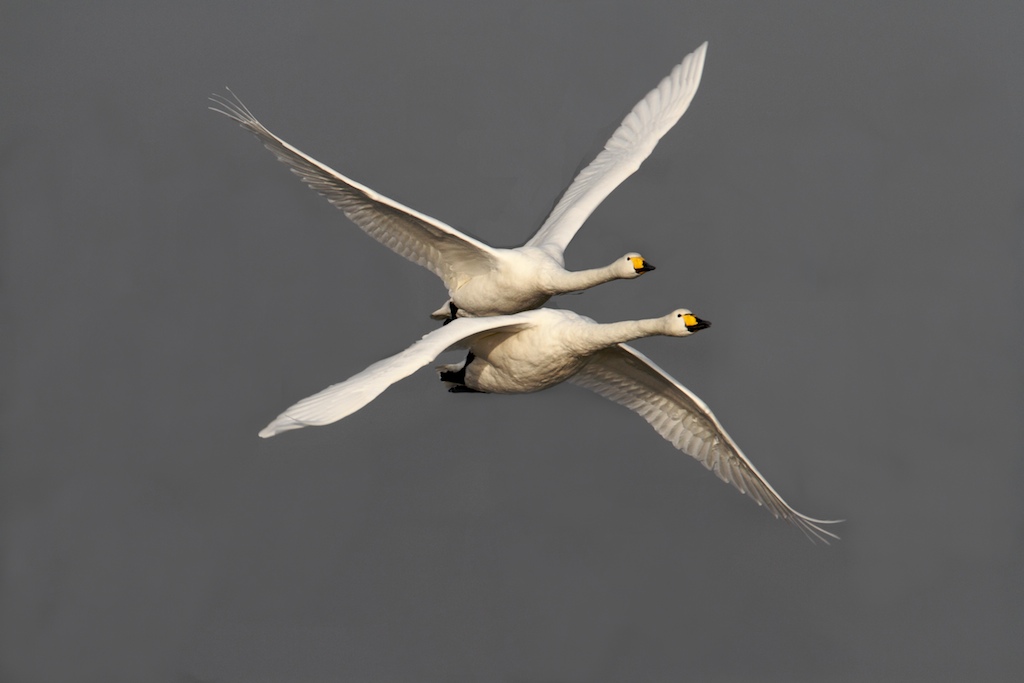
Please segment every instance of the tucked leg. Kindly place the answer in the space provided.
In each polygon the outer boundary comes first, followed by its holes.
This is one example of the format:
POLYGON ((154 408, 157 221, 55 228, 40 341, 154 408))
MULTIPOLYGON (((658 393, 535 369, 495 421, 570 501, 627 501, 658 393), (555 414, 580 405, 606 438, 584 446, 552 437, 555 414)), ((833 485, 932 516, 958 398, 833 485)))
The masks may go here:
POLYGON ((439 374, 441 381, 450 383, 454 385, 449 388, 449 391, 453 393, 462 393, 466 392, 483 393, 465 386, 465 375, 468 365, 473 361, 475 357, 472 352, 468 352, 466 360, 459 369, 454 371, 448 370, 441 371, 439 374))
POLYGON ((453 302, 449 301, 449 305, 450 317, 445 320, 442 324, 442 326, 446 325, 456 319, 458 310, 457 306, 453 302))

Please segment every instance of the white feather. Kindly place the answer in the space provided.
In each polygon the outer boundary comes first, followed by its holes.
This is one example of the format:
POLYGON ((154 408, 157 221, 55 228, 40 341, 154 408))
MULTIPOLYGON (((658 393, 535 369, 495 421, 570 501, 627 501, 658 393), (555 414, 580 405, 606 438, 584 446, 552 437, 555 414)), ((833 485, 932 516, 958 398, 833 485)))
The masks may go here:
MULTIPOLYGON (((616 279, 632 279, 654 268, 633 251, 606 266, 582 271, 565 270, 563 252, 588 216, 612 190, 640 167, 658 141, 684 114, 699 85, 707 46, 706 42, 684 60, 628 114, 596 159, 575 178, 538 232, 522 247, 511 249, 494 248, 447 225, 384 196, 317 161, 269 131, 237 97, 212 96, 217 106, 210 108, 234 120, 255 136, 309 186, 324 196, 367 234, 406 258, 429 269, 443 281, 455 306, 466 316, 508 314, 539 307, 553 295, 579 291, 616 279)), ((451 309, 446 304, 432 314, 436 318, 448 318, 451 309)))

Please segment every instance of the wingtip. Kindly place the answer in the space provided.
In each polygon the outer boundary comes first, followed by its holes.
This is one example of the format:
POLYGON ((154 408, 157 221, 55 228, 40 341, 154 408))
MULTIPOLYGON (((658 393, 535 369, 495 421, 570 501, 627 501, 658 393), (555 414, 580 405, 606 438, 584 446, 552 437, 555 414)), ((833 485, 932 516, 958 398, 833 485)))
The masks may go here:
POLYGON ((821 525, 842 523, 846 520, 823 520, 807 517, 798 513, 798 518, 790 520, 814 543, 819 540, 826 545, 831 545, 830 539, 837 541, 842 539, 839 535, 822 527, 821 525))
POLYGON ((706 60, 706 54, 709 42, 705 40, 692 54, 694 59, 699 65, 698 69, 702 72, 705 60, 706 60))
POLYGON ((274 420, 258 433, 259 437, 266 439, 283 432, 305 427, 307 424, 301 421, 295 419, 285 414, 282 414, 274 420))
POLYGON ((684 60, 698 61, 703 62, 709 45, 709 41, 705 41, 685 56, 684 60))

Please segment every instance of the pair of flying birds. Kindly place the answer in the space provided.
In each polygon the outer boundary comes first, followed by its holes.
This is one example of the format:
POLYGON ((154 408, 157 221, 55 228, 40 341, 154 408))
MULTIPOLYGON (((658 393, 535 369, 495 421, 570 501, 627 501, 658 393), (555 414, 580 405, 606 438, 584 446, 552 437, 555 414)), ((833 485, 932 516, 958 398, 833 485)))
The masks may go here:
POLYGON ((373 238, 440 277, 451 298, 431 316, 446 323, 403 351, 288 408, 258 434, 264 438, 296 428, 333 423, 362 408, 392 384, 423 367, 449 348, 468 348, 464 362, 439 367, 441 380, 454 392, 529 393, 569 380, 631 409, 646 419, 664 438, 765 507, 814 538, 837 537, 820 525, 830 522, 807 517, 789 506, 749 461, 702 400, 625 342, 652 335, 688 336, 710 325, 684 308, 660 318, 602 324, 567 310, 539 308, 554 295, 584 290, 615 279, 633 279, 655 268, 638 253, 628 253, 604 267, 581 271, 565 270, 563 252, 584 222, 609 193, 636 170, 687 109, 699 86, 707 47, 705 42, 679 64, 632 109, 592 163, 577 175, 536 234, 520 248, 505 249, 491 247, 443 223, 381 195, 322 164, 267 130, 237 97, 214 96, 212 109, 231 118, 253 134, 297 175, 373 238))

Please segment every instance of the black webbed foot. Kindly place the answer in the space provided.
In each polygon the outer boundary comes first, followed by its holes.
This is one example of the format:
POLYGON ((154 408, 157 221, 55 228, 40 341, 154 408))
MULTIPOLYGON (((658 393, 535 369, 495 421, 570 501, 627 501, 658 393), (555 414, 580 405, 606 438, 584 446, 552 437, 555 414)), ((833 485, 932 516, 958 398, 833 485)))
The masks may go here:
POLYGON ((448 382, 457 385, 449 388, 450 392, 455 393, 468 392, 483 393, 465 386, 465 375, 468 365, 473 361, 475 357, 472 352, 468 352, 466 361, 458 371, 443 371, 439 373, 441 381, 448 382))
POLYGON ((453 302, 449 301, 450 317, 445 320, 442 324, 443 327, 456 319, 458 310, 457 306, 453 302))
POLYGON ((485 393, 478 390, 473 389, 465 385, 460 384, 451 387, 447 390, 451 393, 485 393))

